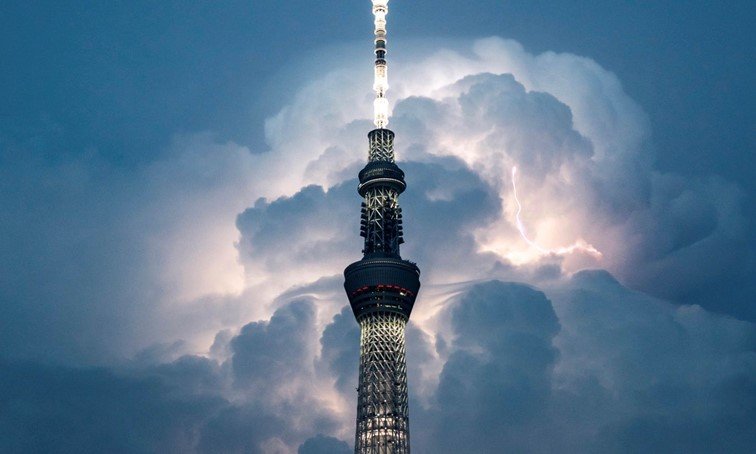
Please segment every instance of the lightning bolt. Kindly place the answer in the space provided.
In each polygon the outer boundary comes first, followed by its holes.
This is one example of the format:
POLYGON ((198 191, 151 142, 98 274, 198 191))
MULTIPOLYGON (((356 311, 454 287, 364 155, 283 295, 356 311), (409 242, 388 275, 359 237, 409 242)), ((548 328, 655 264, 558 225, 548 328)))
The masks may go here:
POLYGON ((552 249, 545 248, 528 238, 525 227, 520 217, 522 210, 522 205, 518 197, 517 192, 516 181, 517 167, 513 165, 512 172, 512 178, 513 194, 517 205, 516 220, 516 224, 519 232, 524 241, 543 255, 567 255, 577 251, 586 253, 598 259, 602 257, 602 253, 593 246, 581 239, 569 246, 552 249))

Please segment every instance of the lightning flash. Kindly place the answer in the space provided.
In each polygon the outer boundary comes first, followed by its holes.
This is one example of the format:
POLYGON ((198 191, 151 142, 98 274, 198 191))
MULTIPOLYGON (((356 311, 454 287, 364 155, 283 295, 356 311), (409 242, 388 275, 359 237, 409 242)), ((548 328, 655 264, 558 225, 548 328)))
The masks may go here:
POLYGON ((552 249, 545 248, 528 238, 525 227, 520 217, 522 210, 522 206, 517 194, 516 180, 517 168, 515 165, 512 169, 512 178, 513 194, 517 205, 516 220, 516 224, 519 232, 524 241, 543 255, 567 255, 577 251, 585 253, 598 259, 602 257, 602 253, 593 246, 581 239, 569 246, 552 249))

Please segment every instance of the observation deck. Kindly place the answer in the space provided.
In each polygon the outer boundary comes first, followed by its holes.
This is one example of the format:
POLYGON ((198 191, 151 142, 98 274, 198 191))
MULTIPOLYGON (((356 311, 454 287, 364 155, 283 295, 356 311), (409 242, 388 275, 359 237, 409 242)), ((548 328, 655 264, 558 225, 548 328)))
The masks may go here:
POLYGON ((419 277, 421 271, 414 263, 400 258, 383 256, 373 257, 367 256, 361 260, 353 263, 344 270, 345 281, 344 286, 355 316, 358 321, 365 315, 377 312, 399 313, 408 320, 420 287, 419 277))

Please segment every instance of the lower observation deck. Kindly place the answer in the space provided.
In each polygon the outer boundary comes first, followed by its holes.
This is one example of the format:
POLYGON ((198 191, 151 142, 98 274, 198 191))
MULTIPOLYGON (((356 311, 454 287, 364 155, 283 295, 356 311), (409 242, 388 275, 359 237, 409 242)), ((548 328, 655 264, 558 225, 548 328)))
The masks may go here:
POLYGON ((420 271, 414 263, 399 258, 387 257, 365 258, 348 266, 344 271, 345 279, 345 289, 355 316, 359 320, 366 314, 378 312, 386 312, 399 313, 408 319, 412 310, 420 286, 419 277, 420 271))

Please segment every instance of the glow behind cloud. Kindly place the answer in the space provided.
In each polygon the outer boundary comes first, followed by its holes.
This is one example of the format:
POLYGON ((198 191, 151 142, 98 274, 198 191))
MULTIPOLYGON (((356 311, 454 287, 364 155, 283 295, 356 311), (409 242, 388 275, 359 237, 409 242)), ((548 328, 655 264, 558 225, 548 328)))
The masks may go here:
POLYGON ((513 165, 511 174, 512 180, 513 195, 517 205, 517 211, 515 215, 517 228, 523 240, 543 255, 566 255, 575 252, 584 252, 596 258, 601 258, 603 254, 594 247, 583 240, 578 240, 570 246, 548 249, 541 246, 537 243, 528 238, 525 227, 520 217, 522 210, 522 206, 517 195, 516 179, 517 167, 513 165))
MULTIPOLYGON (((406 195, 407 253, 424 267, 424 287, 407 341, 417 424, 414 443, 421 452, 464 452, 454 444, 472 438, 483 450, 624 452, 631 446, 636 451, 716 451, 724 439, 744 453, 754 445, 742 427, 753 427, 753 412, 741 410, 755 389, 754 324, 693 307, 660 301, 663 292, 688 295, 743 266, 734 251, 745 229, 736 188, 721 179, 693 179, 654 170, 646 118, 613 75, 589 59, 569 54, 529 54, 516 42, 492 38, 468 43, 464 51, 411 52, 398 62, 393 116, 400 159, 412 175, 406 195), (678 444, 647 449, 643 443, 661 434, 678 444), (488 424, 505 417, 514 431, 491 431, 488 424), (662 390, 673 390, 672 399, 648 402, 662 390), (612 271, 576 271, 597 265, 612 271)), ((96 439, 119 440, 129 430, 118 423, 143 418, 147 407, 171 430, 144 434, 160 441, 164 451, 228 452, 271 449, 290 453, 316 432, 347 438, 353 429, 358 331, 342 293, 341 271, 359 249, 354 170, 364 159, 364 131, 373 118, 362 58, 344 58, 302 86, 266 125, 267 150, 249 150, 204 134, 182 136, 166 159, 131 177, 133 185, 111 185, 118 173, 81 161, 67 167, 83 171, 70 174, 57 167, 24 170, 24 180, 49 183, 25 186, 38 202, 23 205, 24 229, 38 229, 41 249, 8 263, 15 269, 40 256, 47 283, 9 295, 12 329, 0 330, 4 355, 57 362, 71 358, 99 366, 112 357, 135 358, 149 380, 134 382, 91 369, 40 372, 40 383, 54 379, 52 389, 81 390, 67 406, 55 398, 49 407, 30 383, 28 366, 15 367, 16 387, 0 386, 0 399, 10 396, 44 419, 57 439, 71 426, 57 422, 64 410, 81 422, 81 402, 116 402, 116 407, 92 405, 87 414, 113 429, 96 439), (149 385, 159 375, 174 390, 163 408, 149 385), (88 268, 96 244, 128 246, 88 268), (51 234, 38 219, 63 219, 51 234), (205 408, 194 416, 173 413, 179 408, 205 408), (191 405, 176 405, 175 395, 186 399, 191 405), (113 209, 104 219, 97 206, 113 209), (98 234, 78 242, 83 232, 98 234), (177 355, 208 352, 209 357, 177 355)), ((34 430, 27 446, 37 446, 40 430, 34 430)), ((23 433, 16 425, 6 426, 7 433, 23 433)))

